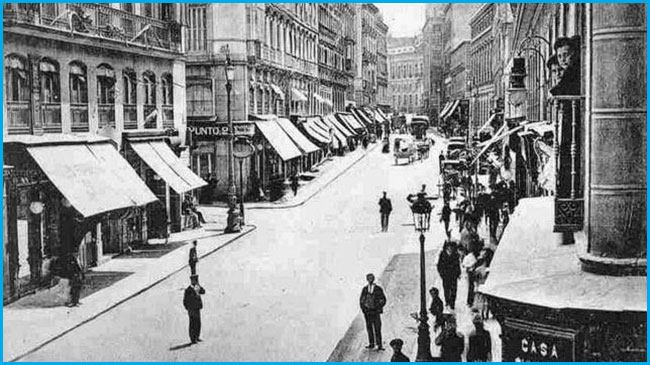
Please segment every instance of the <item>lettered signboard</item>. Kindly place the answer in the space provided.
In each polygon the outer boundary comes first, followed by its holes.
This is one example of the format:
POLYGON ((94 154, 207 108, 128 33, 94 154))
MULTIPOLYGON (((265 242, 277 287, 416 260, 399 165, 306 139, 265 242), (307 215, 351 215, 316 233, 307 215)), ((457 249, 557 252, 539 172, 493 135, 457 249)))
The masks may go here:
POLYGON ((506 320, 505 324, 503 342, 503 362, 571 362, 575 361, 575 332, 565 329, 555 328, 535 323, 520 321, 506 320))

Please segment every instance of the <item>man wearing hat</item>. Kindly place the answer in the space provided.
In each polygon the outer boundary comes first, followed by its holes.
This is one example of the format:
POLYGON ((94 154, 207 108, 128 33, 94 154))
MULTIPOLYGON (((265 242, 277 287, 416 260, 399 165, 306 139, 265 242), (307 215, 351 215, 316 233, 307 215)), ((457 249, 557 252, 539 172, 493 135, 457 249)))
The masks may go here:
POLYGON ((200 341, 201 321, 201 317, 200 313, 203 306, 201 295, 205 294, 205 289, 200 286, 198 282, 198 275, 190 275, 191 284, 185 290, 183 302, 184 306, 188 313, 189 319, 189 334, 192 345, 200 341))
POLYGON ((394 351, 393 355, 391 359, 391 362, 410 362, 410 360, 407 356, 402 353, 403 341, 400 339, 393 339, 389 344, 393 350, 394 351))
POLYGON ((491 335, 484 327, 483 319, 477 312, 473 319, 474 328, 469 336, 469 346, 467 356, 467 362, 491 362, 492 358, 492 348, 491 335))
POLYGON ((381 315, 386 302, 386 298, 382 288, 376 284, 374 275, 371 273, 366 276, 368 285, 363 287, 360 299, 360 306, 365 318, 369 341, 369 345, 365 348, 373 349, 376 343, 378 351, 383 351, 381 328, 381 315))

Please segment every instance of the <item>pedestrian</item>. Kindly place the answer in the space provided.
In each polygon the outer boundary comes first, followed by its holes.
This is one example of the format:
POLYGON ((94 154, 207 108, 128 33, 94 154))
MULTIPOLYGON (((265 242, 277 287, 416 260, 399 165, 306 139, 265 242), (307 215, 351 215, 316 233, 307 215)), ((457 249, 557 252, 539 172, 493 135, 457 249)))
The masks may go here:
POLYGON ((389 224, 389 217, 392 211, 392 206, 391 199, 387 198, 387 194, 384 190, 383 197, 379 200, 380 212, 381 220, 382 232, 387 232, 389 224))
POLYGON ((407 356, 402 353, 403 341, 400 339, 393 339, 389 344, 393 350, 393 355, 391 359, 391 362, 410 362, 410 360, 407 356))
POLYGON ((189 253, 189 264, 191 271, 191 275, 195 275, 197 274, 196 270, 196 266, 199 260, 197 252, 197 240, 193 240, 191 246, 189 253))
POLYGON ((445 231, 446 234, 449 240, 451 237, 451 230, 450 232, 449 227, 451 216, 451 209, 449 205, 449 201, 446 200, 444 203, 441 214, 441 218, 440 221, 444 223, 445 231))
POLYGON ((444 329, 438 336, 435 341, 435 344, 441 347, 441 362, 463 362, 461 357, 465 347, 463 335, 457 332, 456 318, 452 315, 445 320, 444 329))
POLYGON ((477 313, 473 319, 474 328, 469 335, 469 344, 467 356, 467 362, 492 362, 492 346, 491 335, 484 327, 483 319, 477 313))
POLYGON ((364 150, 368 150, 367 149, 369 142, 367 134, 363 134, 365 135, 362 138, 362 145, 364 149, 364 150))
POLYGON ((499 215, 498 202, 493 191, 489 196, 489 200, 487 200, 486 212, 486 216, 488 220, 489 224, 490 238, 493 242, 496 242, 496 235, 499 222, 499 215))
POLYGON ((366 276, 368 284, 362 290, 360 298, 360 306, 365 318, 369 342, 367 349, 373 349, 377 344, 377 351, 384 351, 382 340, 381 327, 381 315, 386 302, 386 298, 382 288, 375 284, 375 276, 371 273, 366 276))
POLYGON ((291 187, 294 194, 296 197, 299 186, 299 180, 297 176, 297 175, 294 174, 291 179, 291 187))
POLYGON ((444 201, 449 202, 451 198, 452 188, 450 183, 449 182, 445 182, 444 184, 443 191, 443 197, 444 201))
POLYGON ((443 317, 444 305, 441 298, 439 296, 439 292, 438 288, 433 287, 429 290, 432 300, 429 310, 431 314, 435 319, 434 330, 435 331, 442 326, 443 322, 443 317))
POLYGON ((457 282, 460 276, 460 258, 454 243, 448 239, 444 244, 438 259, 437 270, 442 280, 445 300, 445 304, 452 310, 454 311, 457 291, 457 282))
POLYGON ((191 209, 192 211, 196 216, 198 220, 198 228, 200 228, 201 224, 205 224, 206 222, 202 213, 198 210, 199 202, 197 197, 196 196, 192 196, 191 201, 191 209))
POLYGON ((205 289, 201 287, 198 281, 198 275, 191 275, 190 278, 191 283, 185 290, 183 302, 184 306, 188 313, 189 319, 189 335, 191 343, 194 344, 201 341, 200 337, 201 327, 201 312, 203 305, 201 295, 205 295, 205 289))
POLYGON ((467 301, 466 302, 468 307, 472 307, 474 303, 474 288, 475 278, 474 271, 478 262, 477 258, 478 254, 473 251, 469 251, 464 257, 461 265, 465 271, 468 285, 467 301))
POLYGON ((66 269, 68 274, 69 280, 69 299, 65 306, 71 307, 79 305, 80 294, 83 286, 84 274, 82 270, 75 257, 70 254, 66 265, 66 269))

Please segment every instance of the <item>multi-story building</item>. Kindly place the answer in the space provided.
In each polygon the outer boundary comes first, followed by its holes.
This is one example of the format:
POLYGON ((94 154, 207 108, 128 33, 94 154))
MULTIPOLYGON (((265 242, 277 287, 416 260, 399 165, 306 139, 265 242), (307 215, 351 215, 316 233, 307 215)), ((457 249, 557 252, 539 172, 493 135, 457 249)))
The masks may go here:
MULTIPOLYGON (((647 111, 647 45, 646 4, 509 4, 513 15, 510 60, 503 72, 509 74, 510 83, 506 86, 506 129, 546 128, 540 133, 553 135, 549 155, 556 163, 547 164, 556 182, 554 196, 521 199, 499 243, 486 284, 480 289, 501 327, 503 361, 645 361, 647 356, 647 163, 646 159, 647 111), (561 75, 553 74, 545 67, 561 40, 564 44, 561 51, 573 55, 561 75), (559 82, 564 86, 570 79, 572 88, 553 88, 559 82)), ((517 175, 529 176, 530 171, 522 167, 531 159, 523 131, 519 143, 507 144, 517 175)), ((540 163, 545 163, 541 150, 536 148, 540 163)))
POLYGON ((358 41, 357 46, 357 72, 355 78, 355 100, 358 105, 376 105, 377 85, 378 42, 379 32, 377 28, 377 22, 381 16, 379 10, 375 5, 368 3, 356 5, 358 20, 356 24, 357 28, 357 37, 358 41))
MULTIPOLYGON (((322 97, 319 76, 319 3, 285 3, 277 4, 265 3, 191 4, 183 4, 188 25, 187 38, 187 122, 194 127, 211 126, 216 123, 223 125, 227 122, 228 110, 225 70, 228 57, 234 69, 234 79, 232 85, 230 113, 233 120, 240 122, 238 129, 245 134, 254 133, 254 125, 245 122, 250 115, 273 114, 286 117, 293 115, 303 116, 316 114, 318 110, 331 101, 332 96, 322 97)), ((192 168, 213 183, 205 192, 211 200, 224 198, 229 187, 227 139, 219 136, 194 141, 192 147, 192 168)), ((247 172, 243 174, 247 179, 252 168, 252 160, 248 159, 243 167, 247 172)), ((328 61, 333 65, 337 58, 332 54, 328 61)), ((242 191, 248 192, 248 178, 242 191)), ((239 166, 235 166, 235 175, 239 176, 239 166)))
POLYGON ((419 37, 400 37, 398 38, 389 38, 388 43, 389 71, 389 95, 391 99, 391 104, 394 110, 401 113, 413 113, 418 114, 423 113, 424 109, 423 84, 424 69, 423 64, 423 56, 420 48, 419 37))
POLYGON ((468 93, 467 97, 470 101, 471 105, 470 110, 470 131, 475 131, 483 124, 487 121, 495 104, 495 90, 493 61, 495 57, 495 41, 493 31, 493 25, 495 21, 495 16, 498 4, 491 3, 487 3, 480 7, 470 20, 471 34, 471 40, 469 54, 471 75, 468 81, 468 93))
POLYGON ((423 59, 423 90, 424 106, 425 112, 433 123, 438 123, 440 113, 444 104, 443 64, 444 56, 443 49, 444 19, 440 10, 438 4, 427 4, 427 15, 422 32, 422 46, 421 44, 423 59))
POLYGON ((3 15, 3 47, 5 91, 3 95, 3 133, 4 165, 12 166, 13 182, 7 194, 8 236, 4 246, 8 257, 9 296, 14 297, 38 284, 41 278, 44 261, 73 254, 84 268, 96 265, 107 254, 119 253, 126 247, 159 233, 166 236, 169 224, 174 231, 180 229, 180 201, 182 194, 202 184, 174 155, 182 148, 185 131, 185 65, 182 58, 183 46, 180 6, 174 4, 90 3, 68 4, 5 4, 3 15), (161 169, 186 174, 187 181, 174 181, 161 169), (182 138, 167 138, 173 134, 182 138))
POLYGON ((336 111, 345 111, 345 94, 346 90, 351 83, 345 69, 345 37, 340 31, 343 26, 342 17, 348 5, 337 3, 319 3, 319 26, 318 30, 319 48, 318 57, 319 69, 320 89, 317 94, 318 103, 316 112, 323 115, 336 111))
POLYGON ((357 14, 357 8, 356 4, 346 3, 338 3, 340 7, 341 11, 342 38, 344 51, 344 68, 348 81, 348 85, 345 91, 344 107, 355 104, 355 86, 354 81, 357 68, 357 57, 358 51, 357 46, 358 42, 356 25, 359 21, 357 14))
POLYGON ((376 25, 378 31, 377 50, 377 90, 376 105, 382 108, 386 111, 390 111, 390 99, 388 93, 388 82, 389 78, 388 67, 388 51, 387 40, 389 27, 383 22, 381 15, 377 18, 376 25))

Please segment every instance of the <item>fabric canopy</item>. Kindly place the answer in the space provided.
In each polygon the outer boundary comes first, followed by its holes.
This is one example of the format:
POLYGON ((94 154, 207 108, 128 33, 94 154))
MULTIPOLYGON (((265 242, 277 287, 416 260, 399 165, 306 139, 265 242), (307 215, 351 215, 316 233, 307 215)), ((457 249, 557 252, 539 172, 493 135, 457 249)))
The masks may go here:
POLYGON ((355 109, 352 109, 353 114, 361 121, 368 126, 372 126, 374 123, 366 116, 364 112, 358 109, 354 108, 355 109))
POLYGON ((294 100, 294 101, 305 102, 309 99, 300 91, 294 88, 292 90, 292 96, 294 100))
POLYGON ((334 137, 339 140, 340 145, 343 147, 347 147, 347 139, 345 135, 335 126, 333 121, 334 117, 333 115, 329 115, 324 118, 324 119, 330 128, 334 137))
POLYGON ((274 84, 270 84, 270 85, 274 92, 278 95, 281 100, 285 100, 285 95, 281 88, 274 84))
POLYGON ((343 117, 346 123, 354 130, 364 130, 366 129, 362 123, 352 114, 346 113, 338 113, 338 115, 343 117))
POLYGON ((511 130, 505 131, 506 125, 503 125, 493 138, 483 143, 479 144, 479 146, 483 146, 483 148, 471 163, 472 165, 478 160, 480 156, 488 150, 490 146, 499 141, 524 128, 523 126, 519 126, 511 130))
POLYGON ((296 126, 291 123, 288 119, 282 118, 278 118, 277 121, 279 125, 283 130, 293 141, 299 148, 302 152, 306 154, 321 150, 317 146, 312 143, 298 130, 296 126))
POLYGON ((350 136, 354 136, 358 134, 357 133, 349 124, 346 120, 348 116, 344 114, 338 113, 335 114, 337 122, 340 126, 348 132, 350 136))
POLYGON ((460 102, 460 100, 455 100, 443 115, 441 115, 441 118, 446 118, 450 116, 454 113, 460 102))
POLYGON ((86 218, 107 212, 130 207, 141 206, 154 202, 158 200, 127 162, 110 143, 100 143, 98 144, 78 144, 47 146, 36 146, 27 148, 28 152, 48 177, 52 183, 80 214, 86 218))
POLYGON ((165 142, 161 141, 146 141, 144 142, 133 142, 129 145, 143 161, 173 189, 176 193, 180 194, 208 185, 205 181, 196 175, 179 159, 165 142))
POLYGON ((275 120, 264 120, 262 121, 256 121, 255 124, 283 161, 287 161, 302 156, 302 153, 296 145, 275 120))
POLYGON ((334 114, 331 114, 326 117, 329 123, 345 137, 345 138, 354 136, 354 134, 348 129, 341 124, 337 119, 334 114))
POLYGON ((319 143, 328 144, 331 142, 331 138, 330 138, 328 130, 324 129, 319 126, 317 126, 315 122, 315 118, 307 118, 302 122, 302 126, 306 133, 319 143))
POLYGON ((486 122, 477 132, 477 134, 479 134, 485 130, 487 130, 490 126, 497 114, 492 114, 486 122))
POLYGON ((453 102, 447 102, 443 108, 441 112, 440 110, 439 117, 442 118, 443 118, 444 114, 445 116, 446 114, 451 106, 452 106, 453 102))

